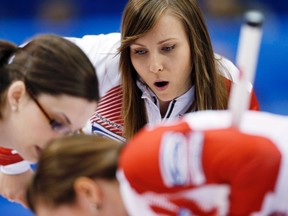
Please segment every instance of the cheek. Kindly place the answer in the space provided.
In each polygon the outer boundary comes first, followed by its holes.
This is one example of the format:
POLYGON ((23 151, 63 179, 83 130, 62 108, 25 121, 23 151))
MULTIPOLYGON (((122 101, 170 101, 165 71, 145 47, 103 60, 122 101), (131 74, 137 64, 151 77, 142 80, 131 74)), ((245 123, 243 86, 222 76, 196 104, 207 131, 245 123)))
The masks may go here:
POLYGON ((183 49, 182 51, 178 53, 177 57, 178 67, 180 68, 187 73, 191 73, 192 69, 192 61, 190 51, 189 49, 183 49))
POLYGON ((20 140, 21 145, 26 146, 26 148, 33 147, 36 145, 42 148, 46 146, 47 142, 51 140, 60 136, 60 134, 53 131, 52 130, 47 120, 44 118, 39 117, 30 115, 34 117, 26 118, 25 122, 29 122, 21 126, 23 131, 21 136, 23 139, 23 141, 20 140))
POLYGON ((54 139, 60 138, 61 137, 65 135, 55 132, 51 132, 49 133, 43 133, 42 136, 43 134, 42 138, 38 139, 38 142, 36 144, 43 149, 44 148, 46 147, 49 142, 50 141, 54 139))
POLYGON ((63 136, 59 133, 54 132, 51 130, 52 131, 47 131, 47 129, 45 130, 35 130, 29 133, 26 133, 26 134, 22 142, 21 141, 22 146, 20 147, 26 150, 30 148, 34 148, 36 146, 40 147, 42 149, 46 146, 49 141, 53 139, 58 138, 61 136, 63 136))
POLYGON ((186 65, 185 69, 188 77, 190 77, 192 72, 193 66, 192 60, 191 59, 189 54, 189 58, 186 59, 186 65))
POLYGON ((146 64, 144 61, 137 58, 131 57, 131 62, 138 75, 140 76, 144 75, 143 71, 144 67, 146 64))
POLYGON ((192 62, 190 56, 190 55, 188 56, 183 56, 182 61, 180 60, 178 64, 178 71, 180 68, 183 79, 187 79, 187 81, 188 81, 192 80, 190 79, 192 71, 193 65, 192 67, 192 62))
POLYGON ((22 130, 22 133, 26 133, 33 137, 37 136, 41 136, 41 132, 48 131, 49 127, 49 123, 47 119, 46 119, 38 108, 34 106, 35 107, 30 107, 24 108, 22 109, 19 117, 18 116, 19 122, 19 126, 22 130))
POLYGON ((31 145, 36 145, 43 146, 44 144, 45 143, 51 139, 57 136, 57 134, 52 131, 48 122, 44 120, 32 119, 31 122, 29 129, 30 130, 26 132, 29 137, 31 145))
POLYGON ((17 146, 22 148, 24 147, 28 147, 34 144, 39 140, 41 140, 42 136, 45 131, 47 131, 47 126, 43 124, 46 122, 41 122, 42 119, 37 117, 37 115, 32 115, 28 113, 21 113, 21 116, 18 117, 17 122, 17 123, 14 128, 14 132, 17 140, 16 143, 17 146))

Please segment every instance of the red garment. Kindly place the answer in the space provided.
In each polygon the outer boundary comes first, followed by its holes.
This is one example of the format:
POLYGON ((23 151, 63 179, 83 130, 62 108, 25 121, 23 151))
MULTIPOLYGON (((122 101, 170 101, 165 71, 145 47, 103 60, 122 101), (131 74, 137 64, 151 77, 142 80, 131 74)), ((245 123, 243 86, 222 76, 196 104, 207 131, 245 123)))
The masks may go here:
POLYGON ((0 165, 7 165, 19 162, 23 160, 22 157, 21 157, 17 154, 12 153, 13 150, 5 148, 1 148, 0 146, 0 165))
POLYGON ((232 128, 230 112, 222 111, 204 111, 190 114, 182 121, 153 129, 144 129, 132 139, 125 147, 121 155, 118 176, 125 204, 131 216, 175 215, 249 215, 253 213, 264 216, 273 215, 288 215, 288 164, 288 147, 287 142, 288 118, 281 117, 259 112, 246 112, 241 129, 232 128))

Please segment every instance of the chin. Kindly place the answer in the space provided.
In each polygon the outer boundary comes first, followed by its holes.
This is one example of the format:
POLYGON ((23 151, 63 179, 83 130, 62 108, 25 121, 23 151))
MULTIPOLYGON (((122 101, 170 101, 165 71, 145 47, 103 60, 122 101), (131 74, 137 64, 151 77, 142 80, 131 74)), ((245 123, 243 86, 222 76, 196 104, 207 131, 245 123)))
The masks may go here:
POLYGON ((161 97, 158 96, 158 99, 163 102, 169 102, 176 98, 177 97, 165 97, 161 96, 163 97, 159 96, 161 97))
MULTIPOLYGON (((30 163, 37 163, 39 159, 39 158, 36 154, 34 155, 30 153, 34 153, 31 151, 29 152, 30 154, 23 154, 23 159, 29 162, 30 163)), ((21 157, 21 154, 20 155, 21 157)))

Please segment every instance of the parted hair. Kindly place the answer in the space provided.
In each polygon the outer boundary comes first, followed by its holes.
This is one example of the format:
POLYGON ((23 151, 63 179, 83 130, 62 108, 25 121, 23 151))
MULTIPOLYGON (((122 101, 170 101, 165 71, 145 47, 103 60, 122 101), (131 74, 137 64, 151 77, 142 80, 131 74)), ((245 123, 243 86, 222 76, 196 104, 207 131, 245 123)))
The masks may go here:
POLYGON ((53 95, 58 95, 65 94, 70 96, 74 96, 86 99, 89 101, 98 101, 99 97, 98 82, 95 70, 92 64, 86 55, 78 46, 67 40, 59 36, 46 34, 36 36, 22 46, 20 47, 8 41, 0 40, 0 119, 3 118, 1 111, 5 103, 7 90, 13 81, 22 80, 25 84, 27 88, 28 86, 35 96, 43 93, 53 95))
POLYGON ((160 17, 167 11, 179 18, 182 22, 190 43, 191 57, 191 61, 193 65, 191 76, 191 81, 195 88, 194 102, 188 112, 193 111, 211 109, 227 109, 228 93, 224 79, 220 74, 217 68, 217 61, 214 56, 214 52, 212 47, 210 38, 202 13, 196 0, 129 0, 124 10, 122 18, 121 45, 119 49, 120 57, 120 66, 123 88, 123 104, 122 111, 124 122, 124 133, 126 138, 130 138, 141 128, 147 123, 147 117, 144 102, 141 98, 142 93, 136 84, 137 77, 137 73, 131 62, 130 55, 130 44, 153 28, 157 23, 160 17))
POLYGON ((41 154, 33 179, 29 186, 27 194, 27 199, 30 208, 34 211, 34 208, 39 200, 51 206, 56 207, 62 204, 71 204, 75 201, 76 197, 74 189, 74 182, 80 177, 99 178, 109 180, 115 180, 119 154, 123 145, 109 138, 103 137, 96 135, 90 135, 80 134, 56 139, 48 144, 41 154))

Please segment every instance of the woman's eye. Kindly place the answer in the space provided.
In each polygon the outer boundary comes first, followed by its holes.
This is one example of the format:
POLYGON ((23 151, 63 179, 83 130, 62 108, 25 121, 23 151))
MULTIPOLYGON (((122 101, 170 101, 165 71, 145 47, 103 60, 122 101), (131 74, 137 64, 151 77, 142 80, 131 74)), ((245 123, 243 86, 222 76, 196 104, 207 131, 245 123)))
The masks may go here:
POLYGON ((144 50, 135 50, 134 53, 138 55, 143 55, 148 52, 144 50))
POLYGON ((58 120, 53 119, 51 122, 51 126, 53 130, 57 130, 61 129, 64 125, 64 124, 57 121, 58 120))
POLYGON ((175 47, 175 45, 171 46, 163 47, 162 50, 164 51, 170 51, 174 49, 175 47))
POLYGON ((50 123, 51 125, 52 130, 62 133, 66 133, 70 131, 69 127, 63 123, 60 122, 54 119, 52 119, 50 123))

